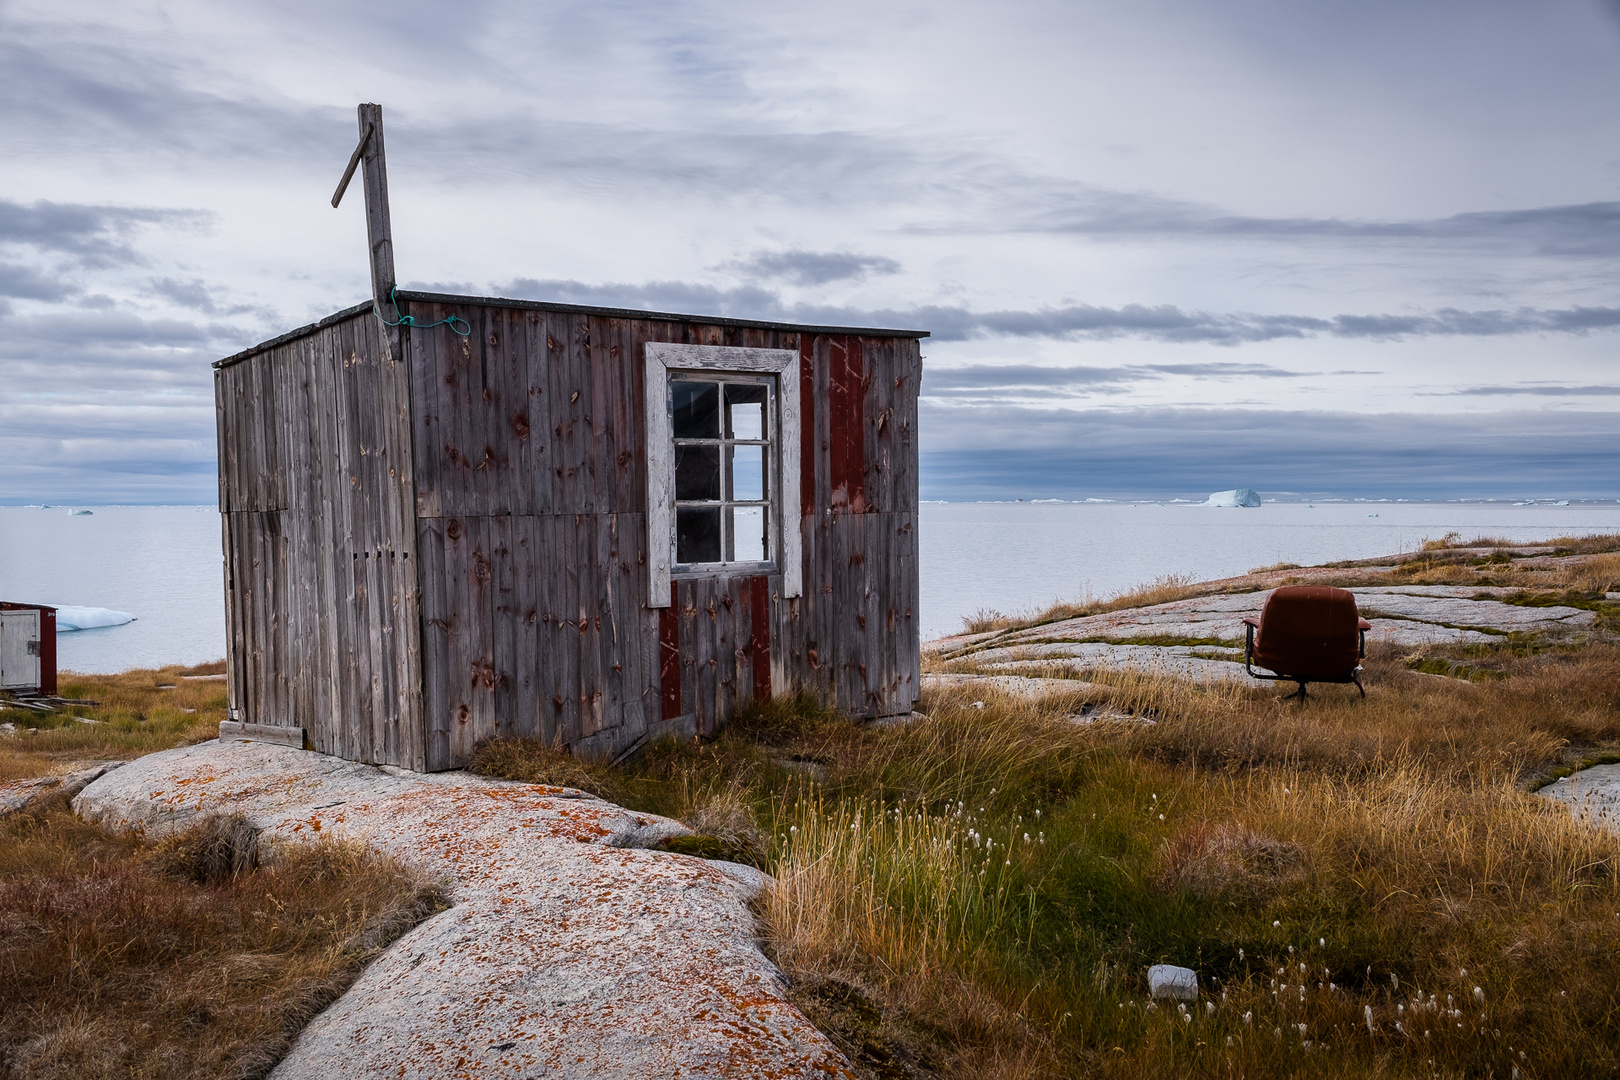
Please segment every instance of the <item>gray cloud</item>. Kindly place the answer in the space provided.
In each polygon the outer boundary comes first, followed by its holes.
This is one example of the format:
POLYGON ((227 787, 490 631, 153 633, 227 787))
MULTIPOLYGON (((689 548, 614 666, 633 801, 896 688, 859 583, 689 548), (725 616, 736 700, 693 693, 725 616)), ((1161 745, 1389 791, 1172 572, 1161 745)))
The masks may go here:
POLYGON ((1092 366, 998 365, 930 366, 923 387, 924 396, 972 398, 978 400, 1059 393, 1118 393, 1137 383, 1164 379, 1172 375, 1199 379, 1262 378, 1298 378, 1305 374, 1262 364, 1216 362, 1197 364, 1161 364, 1108 367, 1092 366))
MULTIPOLYGON (((665 66, 647 77, 668 80, 694 103, 678 126, 552 119, 512 104, 513 94, 490 94, 485 109, 449 120, 404 108, 390 111, 389 146, 414 177, 460 185, 472 164, 479 176, 556 188, 666 197, 678 193, 718 201, 749 194, 806 205, 886 205, 910 218, 909 231, 924 233, 1042 233, 1121 241, 1168 238, 1192 240, 1418 244, 1581 258, 1620 255, 1620 202, 1608 201, 1463 213, 1427 219, 1387 220, 1234 214, 1208 204, 1146 192, 1109 189, 1014 166, 987 144, 849 127, 807 131, 726 109, 743 92, 744 68, 720 63, 697 40, 658 43, 651 51, 665 66), (930 206, 949 207, 948 216, 928 220, 930 206)), ((336 173, 355 136, 349 107, 314 107, 226 72, 201 72, 174 53, 87 28, 11 19, 0 45, 0 107, 12 120, 10 139, 40 148, 68 146, 190 161, 200 156, 286 170, 291 162, 336 173)), ((533 73, 496 64, 463 22, 462 32, 432 36, 436 65, 451 57, 523 99, 533 73)), ((758 274, 808 285, 853 278, 852 269, 806 261, 756 268, 758 274)), ((388 49, 401 57, 420 54, 420 42, 393 41, 388 49)), ((354 21, 354 8, 322 8, 325 20, 354 21)), ((887 273, 891 268, 874 261, 860 272, 887 273)))
POLYGON ((518 278, 495 287, 498 294, 563 302, 823 324, 929 330, 936 340, 949 341, 1003 337, 1084 340, 1132 338, 1173 343, 1203 343, 1230 346, 1281 339, 1325 337, 1390 341, 1416 337, 1493 336, 1532 333, 1583 333, 1620 327, 1620 308, 1598 307, 1467 310, 1444 308, 1421 314, 1344 315, 1329 317, 1188 311, 1172 305, 1074 306, 978 312, 957 304, 875 309, 785 302, 778 292, 757 286, 723 287, 677 281, 589 284, 573 280, 518 278))
POLYGON ((1158 498, 1197 497, 1239 484, 1260 490, 1354 497, 1423 498, 1502 497, 1614 498, 1620 495, 1620 413, 1367 414, 1275 411, 1146 409, 1064 411, 1002 404, 968 407, 924 403, 921 421, 923 498, 941 499, 1080 498, 1095 496, 1158 498))
POLYGON ((200 279, 181 281, 171 278, 151 279, 149 285, 153 293, 178 306, 214 316, 230 316, 253 312, 271 315, 263 309, 248 305, 219 303, 214 297, 223 290, 212 287, 200 279))
POLYGON ((1156 238, 1277 241, 1317 240, 1442 245, 1493 246, 1536 255, 1566 257, 1605 257, 1620 253, 1620 202, 1610 201, 1504 210, 1466 212, 1434 219, 1371 221, 1326 217, 1272 217, 1227 214, 1214 206, 1139 192, 1116 191, 1027 176, 1007 188, 1010 202, 996 214, 911 227, 911 232, 984 233, 1012 232, 1067 234, 1105 240, 1156 238))
POLYGON ((73 285, 54 277, 49 276, 32 267, 16 264, 0 263, 0 297, 54 301, 63 300, 77 291, 73 285))
POLYGON ((498 295, 573 304, 632 308, 653 311, 700 313, 743 318, 781 318, 786 309, 779 293, 756 286, 724 287, 677 281, 659 281, 636 284, 622 283, 589 284, 573 280, 554 279, 542 280, 519 277, 493 287, 498 295))
POLYGON ((27 204, 0 198, 0 244, 25 245, 43 253, 70 255, 77 264, 94 269, 138 262, 140 257, 127 240, 138 226, 155 224, 192 229, 208 226, 213 215, 195 210, 56 203, 42 200, 27 204))
POLYGON ((746 259, 724 264, 724 268, 735 270, 752 277, 781 280, 800 286, 822 285, 840 281, 861 281, 871 274, 890 275, 900 273, 902 265, 892 258, 844 252, 819 252, 794 249, 790 250, 758 252, 746 259))
POLYGON ((1620 385, 1560 385, 1540 383, 1536 384, 1509 384, 1478 386, 1449 391, 1428 393, 1422 396, 1518 396, 1522 395, 1563 397, 1586 396, 1620 396, 1620 385))

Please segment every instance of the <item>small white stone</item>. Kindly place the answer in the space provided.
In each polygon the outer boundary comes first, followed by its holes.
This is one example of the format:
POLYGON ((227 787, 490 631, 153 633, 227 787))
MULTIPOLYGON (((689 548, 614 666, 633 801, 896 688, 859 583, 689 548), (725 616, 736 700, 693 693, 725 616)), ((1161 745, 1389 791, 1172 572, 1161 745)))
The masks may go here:
POLYGON ((1182 1001, 1196 1001, 1199 995, 1197 974, 1193 970, 1178 966, 1161 964, 1150 967, 1148 973, 1150 995, 1154 998, 1170 998, 1182 1001))

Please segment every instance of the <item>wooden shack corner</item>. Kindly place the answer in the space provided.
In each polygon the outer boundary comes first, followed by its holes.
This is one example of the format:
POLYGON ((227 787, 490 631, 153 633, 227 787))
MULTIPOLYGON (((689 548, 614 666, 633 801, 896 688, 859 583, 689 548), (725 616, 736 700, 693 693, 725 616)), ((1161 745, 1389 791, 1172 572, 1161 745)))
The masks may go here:
POLYGON ((811 693, 858 718, 909 713, 919 693, 917 406, 923 332, 800 325, 390 290, 404 324, 369 301, 214 364, 227 607, 230 720, 234 734, 277 729, 311 750, 426 772, 465 766, 480 741, 509 735, 542 739, 594 757, 616 757, 661 734, 708 736, 738 707, 781 694, 811 693))

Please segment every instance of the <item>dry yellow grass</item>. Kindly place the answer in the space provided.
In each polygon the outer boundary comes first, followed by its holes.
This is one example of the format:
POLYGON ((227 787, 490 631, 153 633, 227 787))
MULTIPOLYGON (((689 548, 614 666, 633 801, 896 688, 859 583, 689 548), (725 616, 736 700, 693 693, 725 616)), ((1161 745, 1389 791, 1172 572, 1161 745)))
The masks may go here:
POLYGON ((855 727, 806 703, 772 703, 702 746, 658 746, 612 772, 621 794, 642 808, 685 813, 717 791, 742 796, 770 841, 765 863, 778 883, 759 903, 768 943, 806 1013, 841 1043, 863 1076, 1511 1076, 1601 1076, 1620 1069, 1612 1029, 1620 1004, 1620 841, 1526 790, 1549 773, 1620 749, 1620 649, 1601 641, 1554 644, 1513 640, 1449 657, 1492 676, 1475 682, 1413 672, 1410 656, 1386 647, 1369 658, 1367 699, 1348 687, 1316 686, 1306 703, 1284 701, 1275 687, 1241 683, 1200 685, 1134 672, 1087 672, 1094 689, 1035 703, 985 688, 929 694, 926 721, 884 729, 855 727), (1145 969, 1157 961, 1198 969, 1206 995, 1191 1012, 1146 1000, 1145 969), (1088 699, 1154 723, 1068 721, 1088 699))
MULTIPOLYGON (((389 860, 331 843, 287 847, 268 865, 258 866, 256 836, 244 821, 216 821, 158 842, 107 832, 74 817, 60 798, 0 822, 0 1076, 9 1080, 97 1080, 119 1078, 259 1077, 266 1074, 306 1022, 345 989, 368 960, 393 938, 443 906, 439 892, 389 860)), ((48 716, 16 709, 0 714, 16 730, 0 737, 0 780, 59 774, 95 761, 130 758, 215 737, 226 706, 223 682, 183 677, 222 671, 217 664, 98 676, 63 673, 61 693, 101 703, 48 716)))
POLYGON ((830 978, 880 1003, 886 1032, 938 1075, 1373 1075, 1506 1073, 1515 1062, 1529 1075, 1604 1075, 1613 1064, 1606 1018, 1620 1005, 1611 973, 1620 958, 1620 838, 1576 823, 1562 807, 1524 793, 1524 779, 1564 758, 1572 735, 1591 745, 1620 743, 1616 653, 1598 648, 1482 686, 1420 678, 1395 667, 1367 703, 1345 695, 1281 706, 1273 692, 1120 675, 1110 690, 1116 704, 1158 717, 1153 728, 1058 723, 1058 710, 975 690, 983 710, 954 693, 928 702, 936 721, 897 746, 872 749, 877 769, 902 758, 939 763, 915 802, 873 799, 797 803, 781 816, 790 837, 772 868, 779 882, 762 907, 780 961, 809 985, 830 978), (1192 1015, 1146 1005, 1141 968, 1161 959, 1201 969, 1208 997, 1192 1015), (1032 784, 1030 754, 1068 758, 1068 765, 1032 784), (951 804, 948 777, 979 776, 978 795, 951 804), (1075 924, 1055 927, 1051 917, 1084 896, 1075 924))
POLYGON ((1159 577, 1150 583, 1101 599, 1088 596, 1075 601, 1059 601, 1038 612, 1010 615, 997 612, 982 611, 964 620, 964 632, 973 633, 1038 625, 1082 616, 1170 602, 1210 592, 1209 584, 1195 582, 1191 575, 1173 574, 1159 577))
POLYGON ((288 847, 270 866, 257 867, 250 830, 239 822, 209 822, 156 844, 103 831, 76 818, 60 803, 0 823, 0 1076, 22 1080, 111 1080, 117 1078, 260 1077, 268 1072, 306 1022, 345 989, 368 960, 391 940, 444 905, 437 889, 356 846, 327 843, 288 847))
POLYGON ((964 619, 964 632, 973 633, 1018 629, 1066 619, 1218 593, 1256 591, 1284 584, 1333 585, 1347 587, 1393 584, 1505 586, 1535 590, 1556 590, 1573 594, 1570 599, 1601 599, 1605 592, 1620 590, 1620 533, 1560 538, 1528 546, 1497 538, 1464 539, 1455 533, 1426 541, 1412 554, 1338 563, 1320 567, 1300 567, 1285 563, 1255 568, 1248 575, 1215 581, 1196 582, 1188 575, 1172 575, 1104 599, 1089 596, 1055 603, 1042 611, 1010 614, 984 610, 964 619))
POLYGON ((98 707, 70 707, 51 715, 0 707, 0 723, 10 723, 14 730, 0 736, 0 780, 64 773, 89 761, 130 759, 148 753, 217 737, 218 725, 225 718, 226 692, 223 680, 194 676, 218 676, 225 670, 223 661, 191 667, 171 666, 154 670, 144 669, 109 675, 89 675, 67 671, 60 673, 59 692, 63 697, 97 701, 98 707))

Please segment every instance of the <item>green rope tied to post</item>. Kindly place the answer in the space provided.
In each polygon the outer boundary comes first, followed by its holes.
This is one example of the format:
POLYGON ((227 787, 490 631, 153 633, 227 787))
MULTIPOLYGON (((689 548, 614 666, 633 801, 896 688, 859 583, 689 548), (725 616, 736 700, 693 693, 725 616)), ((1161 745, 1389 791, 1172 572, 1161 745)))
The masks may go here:
POLYGON ((467 320, 455 315, 427 324, 419 323, 414 316, 400 314, 395 294, 398 286, 390 288, 389 298, 395 314, 395 321, 389 322, 374 305, 374 314, 384 325, 392 327, 403 326, 424 329, 445 325, 458 335, 464 337, 471 336, 471 327, 467 320), (458 324, 466 329, 458 328, 458 324))

